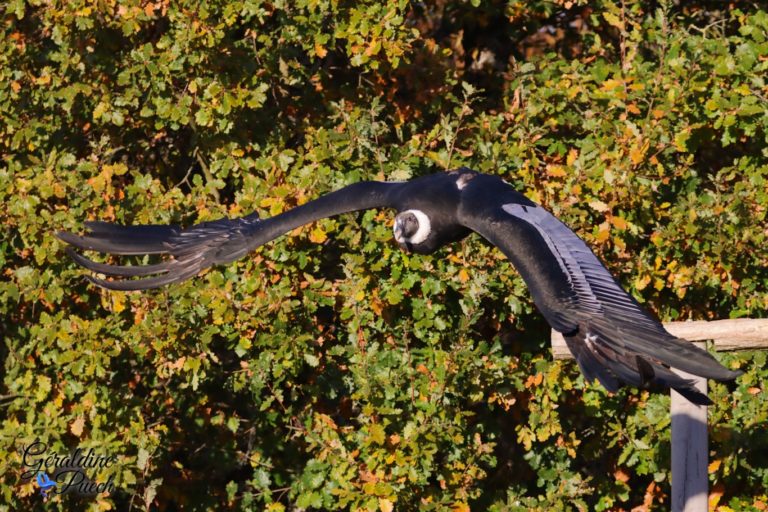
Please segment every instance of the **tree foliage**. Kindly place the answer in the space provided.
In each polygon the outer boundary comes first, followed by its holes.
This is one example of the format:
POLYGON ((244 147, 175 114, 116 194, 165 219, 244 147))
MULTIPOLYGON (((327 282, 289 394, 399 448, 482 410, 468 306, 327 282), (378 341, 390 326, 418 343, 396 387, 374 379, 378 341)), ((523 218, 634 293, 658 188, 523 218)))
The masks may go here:
MULTIPOLYGON (((147 293, 108 292, 89 286, 53 236, 55 228, 78 232, 88 218, 124 223, 193 223, 258 211, 271 216, 334 189, 364 179, 405 179, 463 165, 502 176, 533 199, 542 203, 582 235, 632 294, 664 320, 760 317, 768 307, 767 209, 768 205, 768 13, 747 3, 726 9, 716 2, 550 1, 329 2, 9 0, 4 7, 0 59, 0 226, 0 316, 4 367, 0 397, 0 510, 63 509, 312 510, 609 510, 669 508, 669 397, 630 389, 611 396, 597 385, 586 385, 572 362, 551 362, 547 326, 536 312, 524 284, 498 251, 473 237, 429 257, 405 255, 391 241, 391 213, 372 211, 319 222, 186 283, 147 293), (120 462, 98 475, 113 478, 120 491, 96 498, 58 497, 44 505, 33 483, 20 481, 20 447, 38 438, 62 453, 78 446, 117 455, 120 462)), ((768 504, 766 354, 719 354, 726 365, 746 371, 734 384, 711 387, 710 502, 724 510, 764 510, 768 504)))

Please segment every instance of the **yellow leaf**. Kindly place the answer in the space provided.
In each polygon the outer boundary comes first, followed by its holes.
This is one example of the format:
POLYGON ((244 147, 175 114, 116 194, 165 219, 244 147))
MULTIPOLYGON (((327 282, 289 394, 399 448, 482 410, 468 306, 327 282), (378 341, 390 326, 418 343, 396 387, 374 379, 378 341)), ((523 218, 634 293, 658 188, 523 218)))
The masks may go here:
POLYGON ((716 473, 719 468, 721 464, 721 460, 718 459, 713 461, 708 465, 708 473, 716 473))
POLYGON ((379 509, 383 512, 392 512, 394 507, 393 506, 393 502, 386 498, 379 498, 378 502, 379 504, 379 509))
POLYGON ((637 105, 633 103, 628 105, 627 106, 627 111, 628 111, 633 114, 640 114, 641 112, 637 106, 635 106, 637 105))
POLYGON ((108 511, 113 509, 113 505, 110 502, 103 499, 99 499, 97 502, 97 508, 102 511, 108 511))
POLYGON ((603 202, 598 200, 595 200, 588 203, 591 208, 599 212, 604 212, 608 211, 609 208, 607 204, 603 202))
POLYGON ((635 288, 639 291, 641 291, 647 287, 651 280, 650 276, 646 275, 642 276, 639 276, 635 279, 634 284, 635 288))
POLYGON ((687 143, 691 134, 687 131, 681 131, 675 135, 674 140, 675 148, 680 152, 688 152, 687 143))
POLYGON ((609 79, 604 81, 601 87, 602 91, 611 91, 616 88, 622 86, 622 82, 619 81, 615 79, 609 79))
POLYGON ((311 231, 309 237, 312 242, 320 244, 327 240, 327 236, 324 230, 319 226, 311 231))
POLYGON ((600 225, 596 238, 598 243, 603 243, 609 238, 610 234, 610 224, 605 222, 600 225))
POLYGON ((579 155, 578 151, 574 148, 572 148, 569 152, 567 157, 567 161, 566 161, 568 166, 573 166, 579 155))
POLYGON ((112 311, 115 313, 119 313, 125 310, 125 294, 120 292, 111 293, 112 299, 112 311))
POLYGON ((108 110, 109 106, 107 103, 101 102, 99 103, 98 103, 94 110, 92 114, 93 119, 96 120, 98 119, 108 110))
POLYGON ((83 431, 85 421, 82 415, 76 418, 70 425, 70 430, 75 436, 80 437, 83 431))
POLYGON ((625 26, 623 21, 619 19, 619 17, 612 13, 608 12, 604 12, 603 15, 604 19, 612 26, 616 27, 620 30, 624 30, 625 26))
POLYGON ((465 269, 461 269, 459 273, 459 279, 462 283, 466 283, 469 279, 469 277, 468 273, 465 269))

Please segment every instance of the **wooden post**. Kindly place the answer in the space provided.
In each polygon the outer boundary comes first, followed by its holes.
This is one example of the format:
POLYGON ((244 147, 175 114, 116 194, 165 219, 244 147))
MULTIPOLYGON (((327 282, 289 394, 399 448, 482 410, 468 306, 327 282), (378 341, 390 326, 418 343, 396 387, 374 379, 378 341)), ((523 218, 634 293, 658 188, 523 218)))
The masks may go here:
MULTIPOLYGON (((671 460, 672 512, 708 512, 708 452, 707 407, 693 404, 674 390, 671 390, 671 460)), ((678 374, 695 382, 695 387, 703 393, 707 393, 707 380, 679 370, 673 370, 678 374)), ((704 349, 704 343, 695 343, 704 349)))
MULTIPOLYGON (((707 410, 706 406, 696 406, 673 390, 671 394, 672 494, 672 511, 677 512, 706 512, 708 508, 708 459, 707 410)), ((768 319, 731 319, 729 320, 677 322, 663 323, 664 327, 673 335, 691 341, 712 340, 715 350, 726 351, 768 349, 768 319)), ((561 334, 553 330, 551 336, 552 352, 555 359, 573 358, 561 334)), ((675 369, 678 374, 694 380, 697 389, 706 394, 707 380, 675 369)), ((704 343, 697 343, 700 347, 704 348, 704 343)))

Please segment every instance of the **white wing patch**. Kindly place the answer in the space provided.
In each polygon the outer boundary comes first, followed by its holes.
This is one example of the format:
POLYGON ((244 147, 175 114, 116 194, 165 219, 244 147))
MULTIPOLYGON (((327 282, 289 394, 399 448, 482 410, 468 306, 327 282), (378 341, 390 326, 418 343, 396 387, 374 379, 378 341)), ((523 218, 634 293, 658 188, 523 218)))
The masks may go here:
POLYGON ((636 328, 643 327, 654 331, 663 330, 659 324, 643 313, 611 275, 582 239, 577 236, 574 232, 542 207, 510 203, 501 206, 505 212, 526 222, 536 228, 568 278, 571 286, 578 296, 579 304, 597 312, 606 313, 608 310, 614 319, 623 319, 632 321, 636 328))
POLYGON ((469 173, 464 173, 459 176, 456 181, 456 185, 459 190, 462 190, 475 176, 475 174, 469 173))
MULTIPOLYGON (((535 227, 550 250, 557 260, 562 270, 568 277, 572 285, 574 276, 573 276, 566 261, 568 255, 565 247, 559 248, 551 236, 554 235, 563 228, 571 235, 570 229, 560 223, 557 219, 542 208, 537 206, 527 206, 515 203, 510 203, 502 206, 502 209, 509 214, 522 220, 535 227)), ((579 271, 577 262, 573 260, 577 271, 579 271)), ((560 235, 566 234, 561 232, 560 235)))
POLYGON ((557 261, 563 272, 568 278, 570 285, 578 295, 580 304, 591 307, 596 311, 603 311, 601 304, 597 299, 594 285, 603 286, 610 295, 614 293, 624 294, 607 271, 582 240, 568 227, 543 208, 536 206, 527 206, 514 203, 502 205, 503 210, 509 214, 522 220, 535 227, 557 261))

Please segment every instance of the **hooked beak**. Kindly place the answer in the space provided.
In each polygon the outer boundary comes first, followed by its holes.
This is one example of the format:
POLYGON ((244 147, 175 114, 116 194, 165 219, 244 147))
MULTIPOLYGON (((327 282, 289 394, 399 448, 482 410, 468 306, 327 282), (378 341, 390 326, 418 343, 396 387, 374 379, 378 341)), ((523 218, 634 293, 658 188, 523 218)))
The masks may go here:
POLYGON ((394 235, 396 241, 402 246, 403 242, 401 242, 403 239, 403 229, 401 224, 399 220, 395 220, 395 223, 393 227, 394 235))

